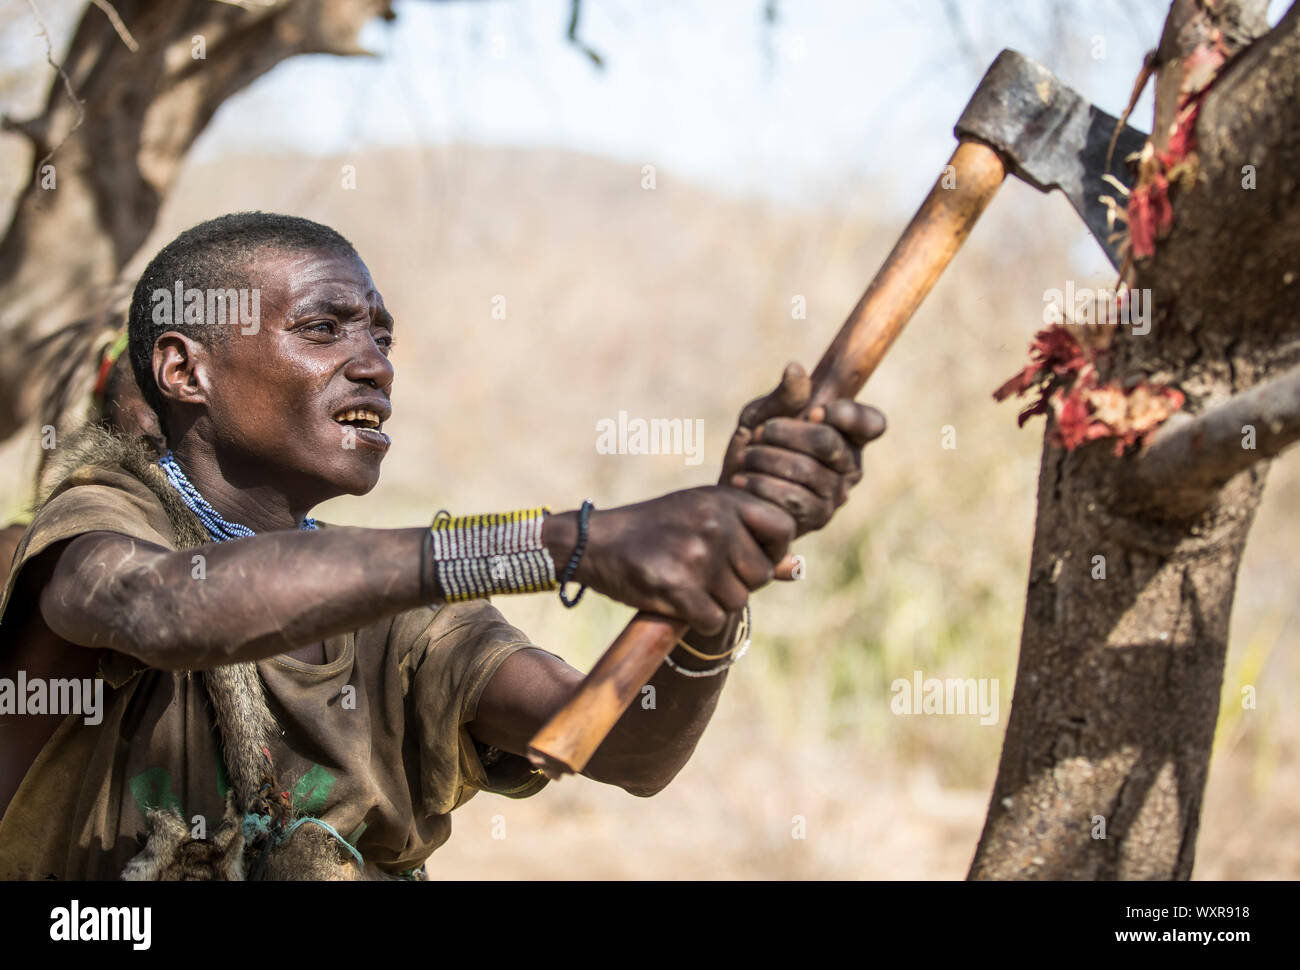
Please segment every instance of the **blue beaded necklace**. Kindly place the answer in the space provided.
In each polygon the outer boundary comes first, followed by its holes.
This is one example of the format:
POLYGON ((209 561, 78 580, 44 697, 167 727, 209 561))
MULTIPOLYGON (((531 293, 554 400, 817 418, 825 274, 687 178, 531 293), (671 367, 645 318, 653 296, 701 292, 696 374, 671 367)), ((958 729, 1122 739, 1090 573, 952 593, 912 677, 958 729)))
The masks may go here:
MULTIPOLYGON (((178 492, 187 506, 199 519, 213 541, 219 542, 254 536, 253 530, 241 524, 229 522, 222 517, 189 480, 169 450, 158 463, 164 471, 169 482, 178 492)), ((306 517, 300 526, 301 530, 317 530, 317 524, 314 518, 306 517)))

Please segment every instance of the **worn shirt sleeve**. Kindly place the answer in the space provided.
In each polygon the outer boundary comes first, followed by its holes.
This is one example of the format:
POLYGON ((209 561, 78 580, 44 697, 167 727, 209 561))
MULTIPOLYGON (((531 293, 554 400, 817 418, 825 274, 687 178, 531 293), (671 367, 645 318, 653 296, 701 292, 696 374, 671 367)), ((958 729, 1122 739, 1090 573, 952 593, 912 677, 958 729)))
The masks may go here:
POLYGON ((55 544, 90 532, 105 531, 117 533, 173 550, 172 530, 160 503, 144 484, 124 471, 88 465, 65 478, 36 514, 15 550, 13 565, 0 606, 0 618, 5 613, 23 567, 55 544))
POLYGON ((481 790, 519 798, 530 796, 543 788, 548 779, 522 756, 490 749, 473 740, 467 725, 474 720, 482 691, 504 661, 518 650, 537 647, 485 600, 474 601, 406 612, 394 621, 393 636, 410 640, 410 650, 403 650, 407 700, 408 729, 416 735, 419 757, 420 795, 425 814, 445 814, 481 790))

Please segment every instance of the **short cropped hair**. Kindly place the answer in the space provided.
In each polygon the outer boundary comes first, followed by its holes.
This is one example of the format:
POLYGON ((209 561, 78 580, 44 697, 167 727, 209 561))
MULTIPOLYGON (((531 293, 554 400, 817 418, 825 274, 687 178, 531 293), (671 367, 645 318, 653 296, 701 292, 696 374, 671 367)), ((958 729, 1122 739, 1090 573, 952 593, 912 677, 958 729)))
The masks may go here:
MULTIPOLYGON (((146 402, 153 408, 166 435, 165 404, 152 372, 153 345, 162 333, 175 330, 209 347, 224 339, 235 327, 214 324, 239 322, 207 319, 200 323, 187 318, 181 306, 175 306, 169 294, 196 289, 208 294, 249 289, 257 258, 267 252, 320 252, 356 256, 356 250, 347 239, 330 227, 299 217, 255 211, 220 216, 190 228, 168 243, 148 264, 134 290, 128 318, 128 350, 135 379, 146 402), (164 302, 169 312, 158 312, 164 302)), ((209 297, 204 303, 210 310, 215 302, 209 297)), ((224 315, 225 306, 216 300, 224 315)))

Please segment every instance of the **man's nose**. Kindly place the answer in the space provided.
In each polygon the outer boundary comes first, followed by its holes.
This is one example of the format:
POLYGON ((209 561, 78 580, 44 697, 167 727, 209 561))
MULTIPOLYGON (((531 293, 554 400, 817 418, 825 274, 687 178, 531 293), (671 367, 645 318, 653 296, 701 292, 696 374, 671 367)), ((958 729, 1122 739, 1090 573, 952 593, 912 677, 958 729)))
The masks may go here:
POLYGON ((368 331, 359 336, 358 345, 354 354, 345 369, 345 376, 354 381, 368 383, 387 392, 394 378, 394 369, 391 363, 381 350, 372 335, 368 331))

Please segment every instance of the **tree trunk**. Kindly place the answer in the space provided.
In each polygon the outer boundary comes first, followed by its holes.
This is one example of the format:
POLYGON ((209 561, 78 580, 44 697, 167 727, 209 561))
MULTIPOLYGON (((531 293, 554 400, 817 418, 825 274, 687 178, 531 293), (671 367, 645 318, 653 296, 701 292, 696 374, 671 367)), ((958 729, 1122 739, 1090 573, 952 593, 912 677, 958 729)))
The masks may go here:
POLYGON ((1237 570, 1265 479, 1269 457, 1300 433, 1296 414, 1259 416, 1277 435, 1252 463, 1240 460, 1245 433, 1210 448, 1204 428, 1210 416, 1238 415, 1221 407, 1229 398, 1294 366, 1300 357, 1300 324, 1293 309, 1300 283, 1300 10, 1294 5, 1275 29, 1246 47, 1261 29, 1264 2, 1174 0, 1159 51, 1154 148, 1164 149, 1182 84, 1198 65, 1193 49, 1218 37, 1230 54, 1246 48, 1223 67, 1199 110, 1194 181, 1173 197, 1174 227, 1132 274, 1132 285, 1152 291, 1155 309, 1151 332, 1143 337, 1119 327, 1109 357, 1111 381, 1146 377, 1184 390, 1188 414, 1202 416, 1192 431, 1172 420, 1144 452, 1117 459, 1109 443, 1099 441, 1069 452, 1046 439, 1040 470, 1037 518, 1014 701, 986 823, 971 869, 970 878, 1101 879, 1185 879, 1191 877, 1202 800, 1218 711, 1237 570), (1190 450, 1198 475, 1172 474, 1190 450), (1257 188, 1243 187, 1246 165, 1254 166, 1257 188))

